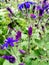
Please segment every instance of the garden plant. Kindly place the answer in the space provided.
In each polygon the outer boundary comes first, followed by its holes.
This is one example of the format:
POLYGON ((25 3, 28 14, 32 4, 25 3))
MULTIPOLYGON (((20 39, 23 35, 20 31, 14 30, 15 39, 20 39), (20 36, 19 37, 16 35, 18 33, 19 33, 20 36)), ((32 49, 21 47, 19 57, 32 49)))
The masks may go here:
POLYGON ((42 2, 42 0, 38 2, 27 0, 25 2, 25 0, 21 2, 17 0, 18 1, 10 0, 12 1, 8 0, 10 1, 4 0, 6 1, 2 0, 0 2, 0 65, 49 65, 49 4, 48 0, 43 0, 42 2))

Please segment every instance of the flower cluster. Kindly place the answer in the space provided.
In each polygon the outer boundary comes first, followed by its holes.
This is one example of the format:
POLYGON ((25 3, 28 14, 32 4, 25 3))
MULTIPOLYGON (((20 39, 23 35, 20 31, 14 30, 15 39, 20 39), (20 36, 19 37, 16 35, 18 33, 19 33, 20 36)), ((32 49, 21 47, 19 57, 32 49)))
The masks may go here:
MULTIPOLYGON (((44 14, 46 10, 46 13, 49 13, 49 2, 48 4, 47 0, 42 0, 44 1, 39 3, 41 4, 39 6, 36 2, 32 2, 28 1, 18 5, 18 9, 21 11, 23 11, 23 8, 25 8, 28 13, 27 9, 31 10, 30 9, 33 11, 32 12, 31 14, 30 12, 30 17, 36 19, 38 17, 42 17, 44 14), (34 14, 35 10, 38 11, 38 15, 34 14), (32 5, 32 8, 29 7, 32 5)), ((24 12, 24 14, 25 14, 25 13, 24 12)), ((27 13, 26 12, 26 14, 27 14, 27 13)))
POLYGON ((8 48, 8 46, 14 47, 14 42, 18 42, 21 37, 21 31, 17 31, 16 35, 16 39, 13 39, 13 37, 9 37, 4 41, 6 42, 2 45, 2 49, 4 49, 8 48))
MULTIPOLYGON (((17 44, 19 40, 20 37, 21 39, 21 32, 19 30, 16 34, 16 38, 14 39, 13 37, 9 37, 5 40, 4 44, 0 46, 0 49, 5 50, 9 47, 8 46, 14 47, 14 43, 16 42, 17 44)), ((16 61, 15 57, 10 54, 11 55, 4 55, 0 57, 7 60, 11 63, 15 63, 16 61)))
MULTIPOLYGON (((14 43, 16 42, 17 44, 18 42, 21 38, 22 34, 21 31, 17 31, 15 38, 15 40, 13 37, 9 37, 7 38, 2 46, 0 46, 0 49, 6 50, 8 47, 9 46, 14 47, 14 43)), ((11 55, 4 55, 0 57, 7 60, 11 63, 15 63, 16 60, 15 57, 10 54, 11 55)), ((29 27, 28 30, 28 35, 31 36, 32 34, 32 27, 29 27)), ((19 49, 19 51, 21 54, 25 54, 27 52, 25 50, 19 49)), ((23 61, 22 63, 18 64, 20 65, 24 65, 23 61)))
POLYGON ((25 2, 21 4, 18 5, 18 9, 20 10, 24 9, 22 8, 29 9, 30 7, 30 5, 37 4, 35 2, 31 2, 27 1, 28 2, 25 2))
POLYGON ((14 40, 13 37, 8 37, 5 41, 5 42, 2 46, 3 50, 4 49, 8 48, 8 45, 12 47, 14 47, 14 42, 18 42, 18 40, 14 40))

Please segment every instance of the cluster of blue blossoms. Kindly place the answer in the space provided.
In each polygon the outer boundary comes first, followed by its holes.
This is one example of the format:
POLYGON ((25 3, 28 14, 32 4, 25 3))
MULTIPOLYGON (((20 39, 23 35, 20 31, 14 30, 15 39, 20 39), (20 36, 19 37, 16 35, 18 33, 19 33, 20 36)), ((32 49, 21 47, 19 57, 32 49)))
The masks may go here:
MULTIPOLYGON (((1 47, 2 50, 4 50, 8 49, 8 46, 14 47, 14 43, 18 43, 21 38, 21 31, 17 31, 15 38, 16 37, 14 40, 13 37, 8 37, 5 41, 5 42, 1 47)), ((7 60, 11 63, 15 63, 16 61, 15 57, 11 55, 4 55, 0 57, 3 58, 7 60)), ((28 29, 28 34, 31 38, 32 33, 32 29, 31 25, 28 29)), ((25 54, 27 52, 25 50, 19 49, 19 51, 21 54, 25 54)), ((20 65, 24 65, 23 61, 22 63, 18 64, 20 65)))
MULTIPOLYGON (((32 11, 36 11, 34 10, 39 11, 39 16, 43 16, 43 15, 46 10, 46 13, 49 13, 49 2, 48 4, 47 0, 42 0, 44 1, 39 3, 41 4, 39 6, 38 4, 34 2, 30 2, 30 0, 28 3, 28 1, 18 5, 18 9, 21 11, 23 11, 23 8, 28 9, 30 9, 30 6, 34 6, 33 7, 32 11)), ((32 18, 35 18, 33 19, 37 18, 35 14, 33 13, 31 14, 30 14, 32 18)))
MULTIPOLYGON (((29 8, 30 10, 30 6, 33 6, 32 11, 33 13, 30 14, 30 17, 35 19, 39 16, 43 16, 44 12, 46 11, 47 14, 49 14, 49 2, 48 4, 47 0, 42 0, 44 1, 39 3, 41 4, 39 6, 38 3, 34 2, 29 2, 31 1, 24 2, 20 4, 18 4, 18 10, 23 11, 24 7, 26 10, 26 12, 29 8), (35 10, 38 11, 39 11, 38 16, 34 14, 35 10)), ((10 13, 11 15, 15 15, 14 14, 11 9, 12 8, 7 7, 7 9, 10 13)))
POLYGON ((24 8, 29 9, 31 7, 29 6, 37 3, 33 2, 27 2, 29 1, 25 2, 21 4, 18 5, 18 9, 21 10, 24 8))

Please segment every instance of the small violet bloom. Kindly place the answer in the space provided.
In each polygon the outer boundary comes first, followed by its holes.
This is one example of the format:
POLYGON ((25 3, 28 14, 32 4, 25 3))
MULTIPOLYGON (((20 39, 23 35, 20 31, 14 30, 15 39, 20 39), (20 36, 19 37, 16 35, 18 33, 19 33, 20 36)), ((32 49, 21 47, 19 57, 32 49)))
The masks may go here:
POLYGON ((45 10, 49 7, 49 3, 46 3, 43 7, 44 11, 45 10))
POLYGON ((22 54, 23 54, 27 53, 23 50, 20 50, 18 51, 22 54))
POLYGON ((3 49, 8 48, 8 44, 9 45, 12 47, 14 47, 14 42, 18 42, 18 41, 13 39, 13 37, 8 37, 5 41, 5 42, 2 46, 3 49))
POLYGON ((4 55, 0 58, 3 58, 7 60, 11 63, 15 63, 15 59, 16 60, 14 56, 11 55, 7 56, 9 55, 4 55))
POLYGON ((21 10, 24 8, 24 3, 18 5, 18 9, 21 10))
POLYGON ((21 37, 21 31, 17 31, 16 36, 16 40, 19 40, 21 37))
POLYGON ((10 13, 11 14, 13 15, 13 13, 10 7, 7 7, 7 9, 10 13))
POLYGON ((42 7, 39 5, 36 7, 37 11, 41 9, 42 7))
POLYGON ((28 29, 28 35, 31 36, 32 34, 32 29, 31 25, 28 29))
POLYGON ((26 2, 24 4, 25 9, 29 9, 30 7, 30 3, 26 2))
POLYGON ((36 19, 36 15, 34 14, 30 14, 30 17, 34 19, 36 19))

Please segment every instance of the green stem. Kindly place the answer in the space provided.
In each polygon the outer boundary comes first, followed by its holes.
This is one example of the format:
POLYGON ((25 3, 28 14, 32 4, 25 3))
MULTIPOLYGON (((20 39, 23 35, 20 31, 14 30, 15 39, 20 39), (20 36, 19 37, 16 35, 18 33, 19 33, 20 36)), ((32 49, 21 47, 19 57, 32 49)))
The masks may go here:
POLYGON ((28 43, 28 55, 30 52, 30 38, 29 36, 28 43))
POLYGON ((17 57, 15 52, 12 47, 12 50, 17 60, 17 57))

